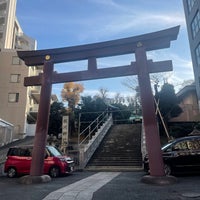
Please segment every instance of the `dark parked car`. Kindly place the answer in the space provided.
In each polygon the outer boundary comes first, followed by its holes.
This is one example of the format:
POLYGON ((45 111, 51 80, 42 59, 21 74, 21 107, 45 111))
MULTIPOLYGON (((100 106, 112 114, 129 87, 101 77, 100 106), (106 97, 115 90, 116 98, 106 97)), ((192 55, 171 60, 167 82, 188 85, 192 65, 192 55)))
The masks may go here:
MULTIPOLYGON (((29 174, 31 165, 32 155, 33 146, 14 146, 16 147, 12 147, 8 150, 7 157, 4 167, 4 170, 8 177, 12 178, 18 175, 27 174, 29 174)), ((62 153, 56 148, 52 146, 46 146, 45 150, 46 154, 44 161, 44 174, 48 174, 52 177, 57 177, 62 174, 65 174, 73 172, 74 168, 74 161, 69 157, 62 155, 62 153)))
MULTIPOLYGON (((162 152, 164 164, 164 168, 166 175, 182 173, 187 173, 200 172, 200 136, 190 136, 186 137, 178 138, 162 147, 162 152)), ((148 172, 149 168, 148 155, 146 155, 144 159, 144 170, 148 172)))
POLYGON ((139 115, 131 115, 129 118, 129 122, 132 123, 141 123, 142 121, 142 119, 143 117, 139 115))

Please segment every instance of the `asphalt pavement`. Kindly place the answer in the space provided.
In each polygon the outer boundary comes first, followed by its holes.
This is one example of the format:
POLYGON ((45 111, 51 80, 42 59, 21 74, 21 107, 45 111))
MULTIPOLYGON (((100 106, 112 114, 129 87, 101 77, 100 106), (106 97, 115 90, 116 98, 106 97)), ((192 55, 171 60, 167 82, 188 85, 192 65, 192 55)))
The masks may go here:
POLYGON ((193 200, 200 200, 200 175, 181 176, 177 177, 178 181, 174 184, 166 185, 159 185, 147 184, 140 181, 145 174, 141 171, 137 172, 89 172, 85 171, 81 172, 77 171, 70 175, 65 176, 53 179, 47 183, 43 183, 26 185, 19 183, 19 178, 10 179, 5 176, 0 177, 0 200, 73 200, 119 200, 193 200))

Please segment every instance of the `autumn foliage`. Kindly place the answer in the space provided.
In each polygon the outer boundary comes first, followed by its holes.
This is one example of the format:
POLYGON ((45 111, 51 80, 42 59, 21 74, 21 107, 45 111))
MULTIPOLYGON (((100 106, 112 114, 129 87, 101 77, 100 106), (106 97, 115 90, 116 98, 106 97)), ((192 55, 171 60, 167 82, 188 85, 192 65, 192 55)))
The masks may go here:
POLYGON ((76 105, 77 105, 80 100, 80 93, 82 93, 84 89, 83 85, 78 83, 70 82, 69 83, 65 83, 61 92, 61 96, 63 101, 67 101, 68 103, 68 105, 69 109, 75 110, 74 109, 76 105))

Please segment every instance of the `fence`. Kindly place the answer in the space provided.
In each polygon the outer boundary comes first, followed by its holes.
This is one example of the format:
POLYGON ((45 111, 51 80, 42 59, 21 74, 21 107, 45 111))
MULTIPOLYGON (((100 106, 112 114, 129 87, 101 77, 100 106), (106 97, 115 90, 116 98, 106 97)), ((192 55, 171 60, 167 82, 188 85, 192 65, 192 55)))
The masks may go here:
POLYGON ((4 145, 9 143, 12 142, 13 138, 13 132, 14 126, 11 124, 1 119, 0 120, 0 146, 4 146, 4 145))

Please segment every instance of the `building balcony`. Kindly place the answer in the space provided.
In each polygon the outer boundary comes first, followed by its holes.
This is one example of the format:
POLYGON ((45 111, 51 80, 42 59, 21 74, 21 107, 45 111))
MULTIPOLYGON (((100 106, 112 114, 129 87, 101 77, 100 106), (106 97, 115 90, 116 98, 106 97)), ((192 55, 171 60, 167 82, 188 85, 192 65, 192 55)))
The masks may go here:
MULTIPOLYGON (((34 91, 31 91, 31 95, 34 100, 34 102, 36 102, 35 104, 31 105, 27 114, 27 120, 28 124, 32 124, 36 123, 37 117, 39 106, 40 93, 34 93, 34 91)), ((56 95, 54 94, 52 94, 51 97, 51 102, 49 103, 52 103, 56 101, 58 101, 58 99, 56 95)))
POLYGON ((32 86, 32 91, 31 89, 32 93, 40 93, 41 89, 41 86, 32 86))
POLYGON ((44 72, 40 69, 35 69, 33 72, 32 76, 37 76, 41 73, 44 72))
POLYGON ((35 40, 34 40, 23 33, 18 33, 16 36, 15 48, 18 49, 30 50, 34 50, 35 48, 35 40))
POLYGON ((26 36, 22 33, 18 33, 16 36, 17 41, 24 42, 28 41, 27 40, 26 36))
POLYGON ((37 115, 39 107, 39 104, 35 104, 31 106, 28 113, 27 114, 27 120, 28 124, 35 124, 37 120, 37 115))
POLYGON ((34 103, 39 104, 40 98, 40 93, 41 87, 39 86, 34 86, 30 88, 29 92, 29 96, 32 100, 33 98, 34 103))
POLYGON ((39 104, 34 104, 34 105, 30 107, 30 113, 37 113, 38 112, 39 104))
POLYGON ((37 76, 42 73, 43 73, 43 67, 33 66, 35 67, 31 67, 29 71, 29 76, 37 76))
POLYGON ((31 97, 33 98, 34 102, 39 104, 40 100, 40 91, 32 90, 31 93, 31 97))

